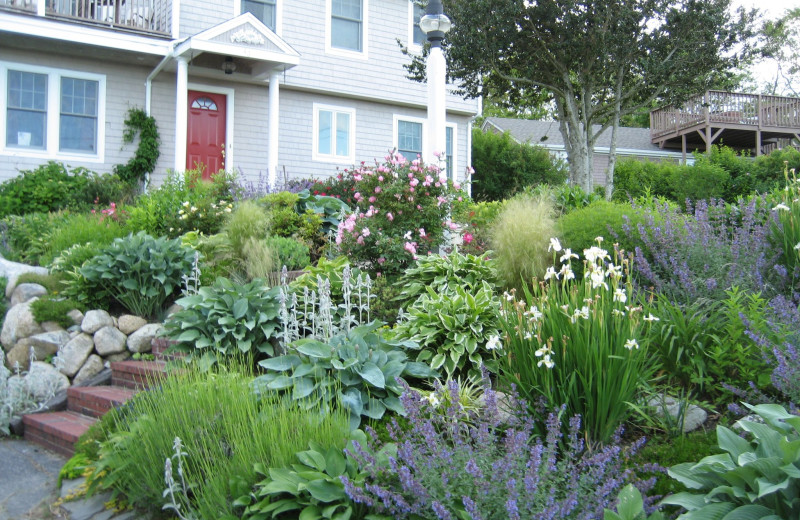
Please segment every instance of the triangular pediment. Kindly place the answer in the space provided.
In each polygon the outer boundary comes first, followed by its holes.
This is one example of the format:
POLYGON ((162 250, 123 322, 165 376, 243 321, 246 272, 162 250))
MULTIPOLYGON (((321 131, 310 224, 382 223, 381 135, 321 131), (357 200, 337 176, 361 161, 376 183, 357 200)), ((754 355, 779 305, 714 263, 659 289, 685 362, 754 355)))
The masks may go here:
POLYGON ((299 61, 300 54, 275 33, 250 13, 246 13, 196 34, 179 45, 176 50, 176 55, 184 54, 191 50, 246 58, 290 65, 296 65, 299 61))

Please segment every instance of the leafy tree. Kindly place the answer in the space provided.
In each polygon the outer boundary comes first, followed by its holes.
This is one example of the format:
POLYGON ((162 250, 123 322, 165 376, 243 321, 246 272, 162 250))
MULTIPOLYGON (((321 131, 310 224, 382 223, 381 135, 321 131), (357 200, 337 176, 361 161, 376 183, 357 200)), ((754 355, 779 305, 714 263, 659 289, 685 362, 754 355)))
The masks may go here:
MULTIPOLYGON (((611 162, 607 176, 607 194, 613 189, 613 159, 616 149, 616 131, 621 117, 653 102, 673 103, 706 89, 731 76, 729 72, 750 50, 752 14, 740 9, 734 16, 728 11, 732 0, 444 0, 445 11, 454 23, 445 41, 451 78, 458 79, 464 92, 471 96, 499 93, 508 104, 537 98, 537 94, 547 94, 553 103, 567 152, 571 180, 592 191, 592 149, 600 133, 612 128, 611 162)), ((423 57, 416 57, 408 67, 411 77, 424 77, 423 57)))
POLYGON ((769 94, 778 95, 784 94, 796 96, 800 96, 800 49, 800 7, 785 11, 779 19, 766 21, 761 31, 765 43, 764 50, 764 56, 773 59, 777 65, 777 69, 775 75, 765 87, 764 92, 769 94))

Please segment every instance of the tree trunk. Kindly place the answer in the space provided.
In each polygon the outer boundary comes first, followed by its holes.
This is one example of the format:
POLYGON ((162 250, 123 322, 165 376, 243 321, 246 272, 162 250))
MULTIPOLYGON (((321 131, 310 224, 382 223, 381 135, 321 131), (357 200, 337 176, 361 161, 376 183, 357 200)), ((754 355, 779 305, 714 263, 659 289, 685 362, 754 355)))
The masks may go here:
POLYGON ((570 171, 569 179, 572 184, 579 185, 586 193, 591 193, 593 188, 592 167, 593 138, 590 137, 591 128, 588 132, 579 116, 574 96, 561 97, 555 95, 559 127, 563 139, 570 171))
POLYGON ((606 170, 605 195, 606 200, 611 200, 614 188, 614 174, 616 162, 617 134, 619 126, 621 108, 622 86, 622 71, 619 71, 615 95, 615 101, 612 124, 611 143, 610 141, 608 165, 606 170))

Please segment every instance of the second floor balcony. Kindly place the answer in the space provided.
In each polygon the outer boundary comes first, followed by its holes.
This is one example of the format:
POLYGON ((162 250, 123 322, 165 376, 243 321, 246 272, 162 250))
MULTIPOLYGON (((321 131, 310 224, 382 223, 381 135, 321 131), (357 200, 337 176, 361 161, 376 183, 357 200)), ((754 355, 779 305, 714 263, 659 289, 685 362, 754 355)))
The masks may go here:
POLYGON ((111 28, 156 36, 170 36, 172 12, 172 0, 0 0, 0 9, 49 18, 51 19, 111 28))

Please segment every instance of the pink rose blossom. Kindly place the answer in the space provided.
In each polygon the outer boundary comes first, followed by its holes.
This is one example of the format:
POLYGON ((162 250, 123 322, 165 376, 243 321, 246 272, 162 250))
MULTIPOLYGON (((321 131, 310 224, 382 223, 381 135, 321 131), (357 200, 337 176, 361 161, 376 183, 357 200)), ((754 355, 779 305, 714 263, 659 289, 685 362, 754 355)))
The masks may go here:
POLYGON ((377 200, 375 196, 370 196, 372 197, 369 197, 368 201, 371 203, 373 203, 377 200))
POLYGON ((393 221, 394 219, 394 217, 391 212, 387 212, 386 215, 386 216, 389 221, 393 221))
POLYGON ((463 239, 464 243, 468 244, 472 242, 474 238, 472 234, 470 233, 466 233, 463 235, 463 239))
POLYGON ((382 189, 380 186, 376 186, 374 190, 374 193, 378 194, 381 193, 382 189))
MULTIPOLYGON (((384 181, 384 178, 381 174, 378 178, 379 181, 382 182, 384 181)), ((376 187, 376 190, 380 189, 380 187, 376 187)), ((378 192, 377 190, 376 193, 378 192)))
POLYGON ((366 237, 370 236, 370 232, 369 228, 365 227, 364 229, 363 227, 361 234, 362 232, 363 237, 366 237))
POLYGON ((363 245, 364 243, 364 237, 360 235, 359 235, 356 241, 358 243, 356 244, 363 245))
POLYGON ((412 242, 406 242, 404 246, 404 249, 410 253, 410 254, 415 255, 417 250, 416 249, 416 243, 412 242))
POLYGON ((419 228, 419 233, 420 237, 424 237, 426 236, 426 232, 425 232, 424 228, 419 228))
POLYGON ((379 257, 377 261, 380 264, 378 265, 382 265, 387 260, 383 257, 379 257))

